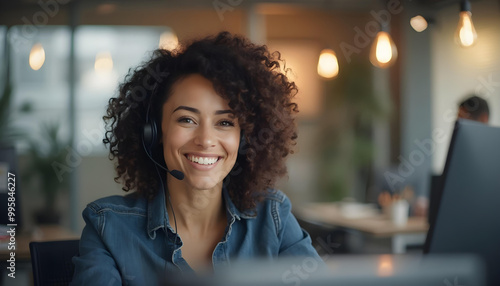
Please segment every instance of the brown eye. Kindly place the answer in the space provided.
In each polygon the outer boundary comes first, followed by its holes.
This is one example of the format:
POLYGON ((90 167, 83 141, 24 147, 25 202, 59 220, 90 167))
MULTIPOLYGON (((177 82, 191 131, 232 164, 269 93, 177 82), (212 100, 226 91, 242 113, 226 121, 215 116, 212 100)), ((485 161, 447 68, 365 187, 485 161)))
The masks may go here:
POLYGON ((229 120, 223 120, 219 122, 219 125, 222 126, 227 127, 231 127, 235 125, 233 121, 229 120))
POLYGON ((194 120, 188 117, 182 117, 178 119, 177 122, 182 123, 193 124, 195 123, 194 120))

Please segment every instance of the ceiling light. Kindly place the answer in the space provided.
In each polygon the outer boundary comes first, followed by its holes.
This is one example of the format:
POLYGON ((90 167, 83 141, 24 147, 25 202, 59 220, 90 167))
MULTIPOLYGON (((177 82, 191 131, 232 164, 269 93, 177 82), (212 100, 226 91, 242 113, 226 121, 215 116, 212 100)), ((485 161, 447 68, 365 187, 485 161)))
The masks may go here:
POLYGON ((323 51, 322 49, 319 59, 317 69, 318 74, 323 77, 329 79, 333 78, 337 76, 339 72, 339 67, 337 57, 334 51, 330 49, 324 49, 323 51))

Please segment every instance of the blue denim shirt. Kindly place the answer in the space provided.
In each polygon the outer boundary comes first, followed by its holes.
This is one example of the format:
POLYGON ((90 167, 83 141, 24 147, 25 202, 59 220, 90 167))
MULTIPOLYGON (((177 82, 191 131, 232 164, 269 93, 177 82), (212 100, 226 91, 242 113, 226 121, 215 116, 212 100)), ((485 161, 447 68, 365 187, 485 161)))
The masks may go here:
MULTIPOLYGON (((171 271, 194 272, 182 256, 182 241, 170 226, 165 201, 165 194, 161 191, 154 199, 149 201, 134 194, 103 198, 89 204, 83 212, 83 217, 86 223, 80 242, 80 256, 72 258, 75 268, 74 278, 71 285, 158 285, 171 271)), ((270 259, 280 256, 307 256, 322 261, 312 246, 310 236, 302 230, 291 212, 291 202, 281 191, 269 192, 264 201, 257 206, 256 215, 251 216, 238 210, 232 202, 225 188, 223 196, 227 210, 228 224, 223 238, 215 247, 212 257, 213 270, 217 272, 235 260, 266 257, 270 259)))

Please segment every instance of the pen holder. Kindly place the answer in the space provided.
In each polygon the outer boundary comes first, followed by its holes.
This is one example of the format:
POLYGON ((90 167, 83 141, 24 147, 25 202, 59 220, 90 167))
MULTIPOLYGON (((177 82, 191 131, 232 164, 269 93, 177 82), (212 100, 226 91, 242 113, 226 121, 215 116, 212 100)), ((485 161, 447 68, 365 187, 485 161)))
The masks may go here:
POLYGON ((391 211, 391 219, 394 225, 399 226, 403 226, 407 224, 408 218, 409 208, 409 204, 406 200, 402 199, 393 202, 391 206, 390 205, 391 211))

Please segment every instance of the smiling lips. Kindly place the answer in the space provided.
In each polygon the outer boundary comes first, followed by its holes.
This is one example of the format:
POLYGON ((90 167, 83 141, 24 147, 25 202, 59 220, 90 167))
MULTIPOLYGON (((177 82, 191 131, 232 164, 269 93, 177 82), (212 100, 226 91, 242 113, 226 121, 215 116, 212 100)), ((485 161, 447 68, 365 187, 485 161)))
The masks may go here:
POLYGON ((208 157, 194 156, 189 154, 187 155, 186 156, 189 161, 202 165, 212 165, 216 163, 219 159, 221 157, 208 157))

